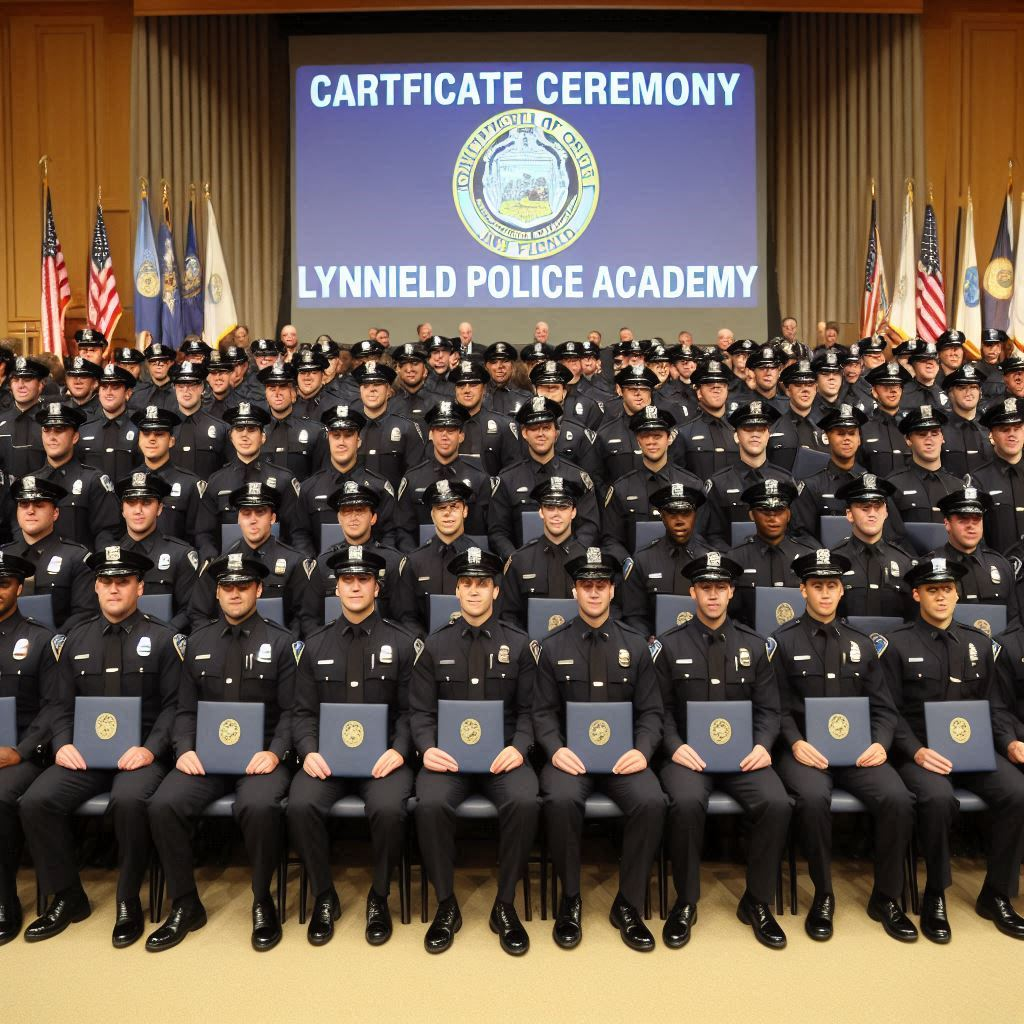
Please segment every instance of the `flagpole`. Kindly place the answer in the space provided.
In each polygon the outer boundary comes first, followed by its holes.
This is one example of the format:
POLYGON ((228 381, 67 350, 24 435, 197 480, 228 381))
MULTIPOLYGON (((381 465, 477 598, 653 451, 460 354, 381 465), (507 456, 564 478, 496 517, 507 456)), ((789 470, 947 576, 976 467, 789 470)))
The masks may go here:
MULTIPOLYGON (((41 198, 41 236, 44 240, 46 236, 46 212, 48 188, 48 155, 44 154, 38 162, 42 169, 41 198)), ((25 356, 29 355, 29 346, 27 333, 24 340, 25 356)), ((41 321, 39 331, 41 343, 43 335, 43 326, 41 321)))
POLYGON ((961 242, 961 236, 963 212, 963 205, 958 202, 954 254, 954 273, 952 279, 952 286, 953 290, 950 295, 951 302, 950 307, 953 311, 955 325, 956 319, 956 304, 957 292, 960 286, 961 242))

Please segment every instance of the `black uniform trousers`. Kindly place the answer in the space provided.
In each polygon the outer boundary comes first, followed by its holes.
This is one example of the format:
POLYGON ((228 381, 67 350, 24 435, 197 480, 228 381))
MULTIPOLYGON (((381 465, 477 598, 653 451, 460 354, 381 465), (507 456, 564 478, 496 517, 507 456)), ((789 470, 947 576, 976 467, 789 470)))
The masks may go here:
POLYGON ((602 792, 617 805, 625 818, 619 870, 619 891, 627 902, 637 909, 643 909, 652 865, 660 847, 665 815, 665 797, 651 768, 628 775, 595 774, 571 775, 558 769, 549 761, 541 771, 541 787, 549 851, 566 898, 580 894, 581 844, 586 799, 595 792, 602 792))
POLYGON ((517 884, 522 879, 534 841, 539 815, 537 776, 528 762, 503 774, 468 774, 437 772, 421 768, 416 777, 416 803, 415 813, 418 842, 424 865, 439 902, 453 895, 456 852, 456 808, 470 796, 477 792, 494 803, 497 809, 499 830, 498 851, 498 901, 514 904, 517 884))
POLYGON ((333 889, 330 861, 330 844, 327 818, 333 804, 345 796, 356 795, 364 801, 373 855, 373 889, 381 897, 387 897, 393 872, 400 861, 407 812, 406 803, 413 790, 414 772, 404 764, 383 778, 337 778, 317 779, 300 770, 294 775, 289 792, 287 814, 289 837, 305 865, 314 895, 319 897, 333 889))
POLYGON ((776 887, 779 868, 788 833, 792 802, 778 776, 770 767, 750 772, 719 773, 697 772, 671 761, 660 770, 661 784, 669 798, 668 821, 669 846, 677 901, 696 905, 700 894, 700 866, 708 802, 712 790, 720 790, 733 797, 742 807, 751 827, 745 888, 756 903, 771 903, 776 887))
POLYGON ((155 760, 152 764, 130 771, 89 769, 82 771, 51 764, 24 794, 19 805, 22 825, 42 891, 47 894, 56 894, 81 884, 71 818, 78 807, 93 796, 107 792, 111 794, 109 813, 113 821, 118 847, 118 870, 117 901, 137 898, 150 861, 151 841, 146 807, 167 773, 167 765, 155 760))
POLYGON ((0 902, 5 902, 16 894, 16 877, 24 840, 18 809, 18 800, 42 772, 42 766, 34 760, 24 760, 17 764, 0 769, 0 902))
POLYGON ((849 792, 864 804, 873 820, 874 870, 874 892, 881 897, 898 900, 903 889, 904 862, 913 827, 913 797, 901 780, 896 770, 888 763, 872 767, 833 767, 823 770, 800 764, 790 751, 785 751, 775 761, 776 772, 795 799, 794 815, 816 893, 832 892, 831 863, 832 839, 831 797, 834 785, 849 792))
POLYGON ((235 796, 233 815, 241 830, 252 868, 252 890, 256 900, 269 899, 271 883, 283 852, 283 800, 287 794, 290 781, 289 769, 281 763, 269 774, 237 776, 223 775, 192 776, 173 769, 150 802, 149 815, 153 837, 164 869, 169 896, 173 902, 196 892, 191 841, 194 820, 214 801, 233 792, 235 796))
POLYGON ((958 813, 958 805, 953 791, 956 786, 971 791, 983 799, 990 809, 990 837, 985 884, 992 892, 1010 898, 1018 894, 1022 844, 1024 840, 1024 776, 1001 755, 996 753, 996 770, 990 772, 966 773, 944 776, 927 770, 910 761, 900 765, 899 772, 906 786, 916 797, 918 844, 925 859, 927 875, 926 889, 939 892, 951 885, 950 851, 950 829, 958 813))

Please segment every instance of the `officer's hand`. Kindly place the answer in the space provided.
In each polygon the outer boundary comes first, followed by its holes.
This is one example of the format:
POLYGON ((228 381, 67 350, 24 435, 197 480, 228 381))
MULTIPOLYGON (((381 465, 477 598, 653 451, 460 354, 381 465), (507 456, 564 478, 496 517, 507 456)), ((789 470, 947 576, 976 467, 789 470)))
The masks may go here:
POLYGON ((701 772, 706 768, 706 764, 703 760, 689 744, 684 743, 679 746, 673 754, 672 758, 673 762, 696 772, 701 772))
POLYGON ((12 747, 0 747, 0 768, 17 765, 21 762, 22 758, 16 749, 12 747))
POLYGON ((303 769, 309 776, 323 780, 332 774, 323 756, 317 752, 310 752, 305 757, 303 761, 303 769))
POLYGON ((580 758, 569 747, 562 747, 557 750, 552 758, 552 764, 558 769, 571 775, 580 775, 586 773, 586 769, 580 758))
POLYGON ((455 759, 448 753, 437 747, 432 747, 425 751, 423 755, 423 766, 429 770, 439 772, 458 772, 458 765, 455 759))
POLYGON ((176 763, 177 769, 183 773, 189 775, 205 775, 205 770, 200 761, 195 751, 188 751, 179 756, 176 763))
POLYGON ((740 763, 741 771, 746 772, 762 769, 770 766, 772 762, 769 752, 765 749, 763 745, 757 744, 752 750, 740 763))
POLYGON ((388 748, 378 759, 371 772, 372 778, 382 778, 388 775, 396 769, 404 764, 404 757, 392 748, 388 748))
POLYGON ((944 775, 948 774, 952 771, 953 763, 931 748, 920 747, 914 756, 915 763, 929 771, 944 775))
POLYGON ((135 770, 153 763, 154 759, 153 753, 143 746, 136 746, 128 749, 122 756, 117 763, 117 767, 122 770, 129 771, 135 770))
MULTIPOLYGON (((1024 741, 1016 740, 1008 744, 1007 753, 1007 757, 1012 763, 1019 764, 1024 764, 1024 741)), ((0 757, 2 757, 3 750, 0 748, 0 757)))
POLYGON ((646 769, 648 762, 644 755, 638 750, 634 749, 630 749, 619 758, 612 769, 612 773, 625 775, 637 773, 646 769))
POLYGON ((798 740, 792 746, 792 752, 796 760, 802 765, 823 770, 828 768, 828 760, 812 745, 804 740, 798 740))
POLYGON ((268 774, 275 770, 280 762, 276 754, 270 751, 258 751, 252 758, 246 768, 246 774, 253 775, 257 775, 268 774))
POLYGON ((887 753, 884 747, 879 743, 876 742, 871 744, 857 760, 855 763, 857 767, 870 767, 882 765, 887 761, 887 753))
POLYGON ((86 770, 87 766, 81 754, 73 744, 65 744, 55 753, 55 763, 68 769, 75 770, 86 770))
POLYGON ((499 774, 507 772, 517 768, 525 762, 523 756, 514 746, 507 746, 498 754, 492 763, 489 770, 493 774, 499 774))

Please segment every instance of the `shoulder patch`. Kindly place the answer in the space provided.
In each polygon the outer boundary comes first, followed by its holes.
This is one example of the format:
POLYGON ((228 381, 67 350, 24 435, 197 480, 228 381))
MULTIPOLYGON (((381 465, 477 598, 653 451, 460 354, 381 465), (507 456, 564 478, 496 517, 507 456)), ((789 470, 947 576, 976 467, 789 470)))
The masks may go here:
POLYGON ((508 424, 509 429, 513 436, 518 440, 519 436, 518 431, 518 424, 511 420, 508 424))
POLYGON ((503 570, 503 574, 507 574, 512 564, 512 556, 509 556, 505 563, 503 570))
POLYGON ((399 485, 397 495, 397 499, 400 500, 407 486, 407 479, 403 477, 399 485))
POLYGON ((182 634, 175 634, 172 638, 172 643, 177 654, 178 654, 179 660, 184 661, 185 656, 187 649, 187 637, 182 634))
POLYGON ((297 478, 293 477, 291 481, 291 484, 295 494, 298 497, 300 493, 301 486, 297 478))
POLYGON ((207 482, 201 479, 196 481, 196 487, 199 494, 200 498, 203 498, 207 489, 207 482))
POLYGON ((541 646, 538 640, 533 639, 528 643, 536 664, 539 663, 539 659, 541 654, 541 646))
POLYGON ((403 556, 400 560, 398 568, 399 575, 404 571, 404 568, 407 562, 407 556, 403 556))
POLYGON ((1024 563, 1020 557, 1015 555, 1009 556, 1011 564, 1013 568, 1015 578, 1019 579, 1021 574, 1021 570, 1024 565, 1024 563))
POLYGON ((796 481, 796 486, 798 495, 802 494, 804 489, 805 485, 804 481, 796 481))
POLYGON ((194 570, 198 571, 199 565, 198 555, 195 550, 191 550, 187 553, 187 557, 194 570))
POLYGON ((316 568, 317 563, 315 559, 304 559, 302 564, 308 579, 311 577, 316 568))
POLYGON ((203 575, 208 567, 210 563, 209 559, 203 561, 203 563, 199 570, 199 575, 203 575))
POLYGON ((580 478, 584 485, 588 490, 592 490, 594 486, 592 479, 586 471, 580 469, 580 478))
POLYGON ((299 664, 305 645, 303 641, 294 641, 291 645, 296 664, 299 664))
POLYGON ((649 650, 651 655, 652 661, 656 661, 663 648, 661 641, 657 639, 655 639, 649 643, 649 650))
POLYGON ((50 641, 51 650, 54 656, 55 660, 59 661, 66 638, 66 634, 55 634, 50 641))
POLYGON ((101 474, 99 478, 101 484, 106 491, 112 493, 114 489, 112 483, 106 474, 101 474))
POLYGON ((628 579, 634 567, 634 559, 628 556, 623 563, 623 579, 624 581, 628 579))
POLYGON ((879 633, 875 632, 870 634, 872 640, 874 644, 878 657, 881 657, 884 653, 888 646, 888 641, 886 637, 879 633))
POLYGON ((768 636, 765 641, 765 649, 768 660, 771 661, 777 649, 778 645, 777 640, 772 636, 768 636))
POLYGON ((610 485, 605 495, 604 507, 607 507, 610 503, 614 495, 614 487, 610 485))
POLYGON ((993 658, 994 661, 998 659, 998 657, 1002 650, 1002 645, 993 639, 991 642, 993 658))
POLYGON ((491 488, 491 496, 494 496, 500 484, 500 477, 496 476, 489 477, 491 488))
POLYGON ((710 478, 704 483, 703 487, 705 494, 709 494, 713 488, 713 482, 710 478))
POLYGON ((395 496, 395 492, 393 487, 390 481, 386 480, 384 483, 384 490, 393 497, 395 496))
POLYGON ((423 640, 418 637, 414 639, 413 644, 415 654, 414 661, 414 666, 425 648, 425 644, 423 640))

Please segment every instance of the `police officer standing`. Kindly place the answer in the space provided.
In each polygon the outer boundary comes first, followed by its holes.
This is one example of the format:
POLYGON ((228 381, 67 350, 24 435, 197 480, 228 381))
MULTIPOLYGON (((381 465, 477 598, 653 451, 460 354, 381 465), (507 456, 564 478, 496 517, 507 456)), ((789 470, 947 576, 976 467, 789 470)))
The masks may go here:
POLYGON ((388 900, 391 878, 400 860, 406 820, 406 803, 413 790, 412 747, 408 705, 408 686, 416 653, 423 645, 405 630, 380 616, 376 603, 385 562, 364 546, 343 546, 330 555, 327 564, 336 578, 336 593, 342 609, 339 618, 311 635, 297 670, 293 728, 295 750, 303 765, 291 782, 287 815, 290 835, 309 875, 315 903, 307 934, 310 943, 319 947, 329 941, 342 908, 331 875, 327 816, 334 802, 353 793, 364 800, 373 850, 373 881, 366 900, 366 940, 372 945, 384 944, 393 932, 388 900), (321 704, 386 704, 388 708, 387 748, 377 760, 369 778, 335 778, 319 749, 321 704))
POLYGON ((416 659, 409 690, 412 736, 424 762, 416 781, 416 823, 424 865, 436 892, 439 907, 424 939, 427 952, 439 953, 449 949, 462 922, 454 887, 456 807, 476 790, 497 806, 499 829, 498 890, 489 921, 505 952, 516 957, 529 951, 529 937, 515 910, 515 889, 525 871, 539 816, 536 773, 526 759, 533 742, 532 711, 536 666, 526 633, 498 618, 494 610, 502 561, 491 553, 473 546, 450 561, 445 569, 454 578, 462 616, 428 637, 416 659), (455 757, 438 746, 438 700, 502 700, 505 744, 485 774, 461 773, 455 757))

